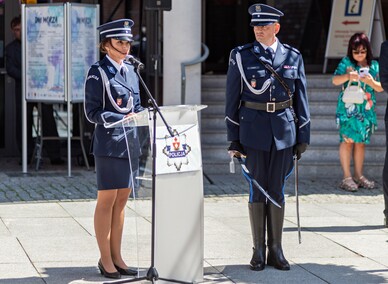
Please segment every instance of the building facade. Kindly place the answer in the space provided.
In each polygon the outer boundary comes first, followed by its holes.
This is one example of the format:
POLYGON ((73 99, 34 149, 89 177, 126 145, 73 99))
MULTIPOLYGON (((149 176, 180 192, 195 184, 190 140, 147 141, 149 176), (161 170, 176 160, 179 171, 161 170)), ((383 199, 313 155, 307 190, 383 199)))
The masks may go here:
MULTIPOLYGON (((159 1, 145 0, 87 0, 69 1, 47 0, 31 0, 37 4, 42 3, 74 2, 100 5, 100 19, 102 23, 124 17, 132 18, 135 22, 133 30, 135 38, 133 53, 145 63, 146 68, 143 74, 151 92, 160 104, 179 104, 182 81, 181 70, 181 63, 198 57, 202 54, 201 43, 205 44, 211 52, 204 63, 186 68, 186 76, 190 81, 186 81, 186 97, 190 99, 186 103, 200 103, 200 74, 226 74, 229 54, 233 47, 254 41, 253 29, 249 26, 250 18, 247 12, 249 6, 259 2, 274 6, 284 12, 285 16, 281 18, 281 29, 278 39, 299 49, 303 55, 307 73, 322 73, 333 1, 329 0, 269 0, 265 1, 245 0, 172 0, 171 11, 159 9, 154 5, 159 1)), ((13 39, 9 24, 13 17, 20 14, 20 1, 10 0, 0 0, 0 157, 17 154, 13 137, 15 130, 13 126, 15 113, 12 112, 14 102, 13 93, 13 81, 5 73, 4 46, 13 39)), ((380 0, 384 30, 388 32, 388 0, 380 0)), ((332 72, 337 62, 329 63, 328 72, 332 72)), ((159 3, 167 3, 170 1, 160 0, 159 3)))

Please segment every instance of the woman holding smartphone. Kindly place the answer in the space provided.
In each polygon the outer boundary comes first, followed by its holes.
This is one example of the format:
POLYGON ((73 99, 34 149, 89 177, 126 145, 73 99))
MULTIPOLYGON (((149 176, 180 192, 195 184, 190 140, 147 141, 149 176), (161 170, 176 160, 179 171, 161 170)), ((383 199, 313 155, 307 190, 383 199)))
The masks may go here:
POLYGON ((340 184, 340 188, 354 193, 359 188, 373 189, 375 186, 375 182, 366 178, 363 174, 363 167, 365 152, 365 145, 370 143, 370 138, 377 126, 377 121, 375 109, 375 91, 380 93, 383 89, 379 81, 379 65, 377 61, 372 60, 373 56, 370 43, 368 37, 362 33, 355 33, 350 39, 348 45, 347 56, 342 59, 335 71, 332 81, 334 85, 342 85, 342 89, 338 97, 336 116, 339 129, 340 140, 339 153, 341 165, 343 172, 343 179, 340 184), (342 100, 343 93, 348 84, 357 84, 359 81, 365 93, 364 100, 362 104, 348 103, 344 103, 342 100), (352 156, 354 163, 354 176, 351 172, 350 165, 352 156))

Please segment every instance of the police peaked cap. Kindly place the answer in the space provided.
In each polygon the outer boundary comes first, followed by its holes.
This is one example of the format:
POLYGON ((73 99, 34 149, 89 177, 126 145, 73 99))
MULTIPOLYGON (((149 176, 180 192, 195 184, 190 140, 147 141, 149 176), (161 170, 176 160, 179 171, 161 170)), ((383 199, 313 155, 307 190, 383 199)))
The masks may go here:
POLYGON ((132 25, 133 26, 134 22, 130 19, 119 19, 121 20, 117 20, 110 22, 106 23, 102 25, 97 28, 99 30, 100 36, 100 41, 107 38, 112 38, 118 40, 122 40, 131 42, 133 41, 132 37, 133 37, 131 30, 132 25))
POLYGON ((263 4, 254 4, 249 7, 248 11, 251 16, 252 16, 250 25, 253 26, 264 26, 272 24, 279 21, 280 17, 284 15, 282 12, 270 6, 263 4))

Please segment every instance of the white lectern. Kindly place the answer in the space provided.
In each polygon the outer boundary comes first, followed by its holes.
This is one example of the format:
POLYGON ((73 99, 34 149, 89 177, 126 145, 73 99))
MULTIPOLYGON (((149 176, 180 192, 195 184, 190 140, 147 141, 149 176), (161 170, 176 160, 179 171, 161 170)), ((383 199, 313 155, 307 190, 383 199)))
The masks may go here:
MULTIPOLYGON (((174 279, 184 282, 203 282, 204 236, 203 178, 199 122, 199 111, 207 107, 202 105, 180 105, 160 107, 161 112, 174 134, 172 138, 162 119, 156 113, 156 157, 155 190, 153 198, 155 209, 153 223, 154 248, 153 253, 154 266, 160 278, 158 282, 163 283, 170 279, 174 279)), ((106 127, 122 126, 140 126, 149 125, 151 141, 153 141, 154 130, 152 114, 146 110, 115 124, 106 125, 106 127)))

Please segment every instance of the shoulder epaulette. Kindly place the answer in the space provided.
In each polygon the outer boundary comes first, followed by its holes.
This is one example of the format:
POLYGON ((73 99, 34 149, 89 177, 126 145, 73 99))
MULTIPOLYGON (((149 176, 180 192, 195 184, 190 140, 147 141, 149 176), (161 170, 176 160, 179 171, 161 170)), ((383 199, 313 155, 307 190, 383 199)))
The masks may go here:
POLYGON ((91 67, 97 68, 100 67, 100 61, 95 62, 94 65, 93 63, 91 67))
POLYGON ((284 47, 291 50, 292 51, 293 51, 298 54, 301 54, 299 50, 287 44, 283 44, 284 47))
POLYGON ((238 52, 239 52, 243 50, 251 48, 253 45, 252 43, 250 43, 240 46, 237 47, 233 49, 238 52))

